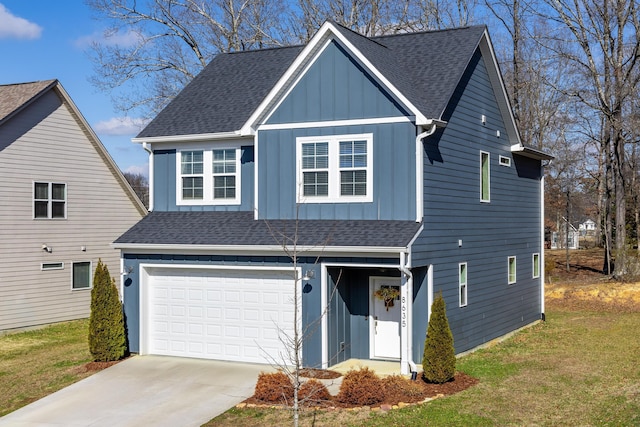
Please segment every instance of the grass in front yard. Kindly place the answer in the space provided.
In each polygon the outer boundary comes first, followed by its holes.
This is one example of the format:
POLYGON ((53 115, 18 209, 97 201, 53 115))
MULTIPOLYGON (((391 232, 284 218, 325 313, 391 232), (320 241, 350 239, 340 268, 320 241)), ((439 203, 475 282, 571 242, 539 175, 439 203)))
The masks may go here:
POLYGON ((69 385, 94 373, 85 371, 82 366, 91 360, 87 339, 88 333, 88 319, 62 323, 36 330, 0 336, 0 416, 4 415, 69 385))
MULTIPOLYGON (((606 425, 617 426, 640 425, 640 368, 637 361, 640 350, 640 312, 620 313, 564 310, 558 307, 547 312, 547 321, 523 331, 506 341, 489 348, 475 352, 458 360, 457 368, 481 380, 478 385, 458 394, 423 404, 384 413, 368 411, 305 412, 299 425, 329 426, 337 425, 354 426, 507 426, 536 425, 543 426, 606 425)), ((231 410, 209 422, 206 426, 259 426, 291 424, 291 415, 287 410, 261 409, 254 408, 249 410, 231 410)))

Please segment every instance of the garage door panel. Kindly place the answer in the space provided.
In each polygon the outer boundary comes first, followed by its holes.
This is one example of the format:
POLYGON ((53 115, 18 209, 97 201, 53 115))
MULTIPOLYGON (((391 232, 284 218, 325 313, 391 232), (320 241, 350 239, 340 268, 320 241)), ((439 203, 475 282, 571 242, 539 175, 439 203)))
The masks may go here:
POLYGON ((265 351, 272 358, 279 359, 284 346, 279 338, 279 325, 289 336, 293 328, 293 282, 286 274, 270 271, 191 270, 181 269, 154 270, 150 272, 148 284, 149 353, 179 356, 268 363, 270 359, 265 357, 265 351))

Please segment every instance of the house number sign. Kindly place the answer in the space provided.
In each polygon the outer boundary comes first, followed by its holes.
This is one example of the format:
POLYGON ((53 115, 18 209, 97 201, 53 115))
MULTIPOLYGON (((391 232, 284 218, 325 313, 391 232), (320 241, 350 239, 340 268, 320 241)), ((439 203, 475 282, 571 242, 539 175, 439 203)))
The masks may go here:
POLYGON ((407 326, 407 312, 406 297, 402 295, 401 302, 401 327, 404 328, 407 326))

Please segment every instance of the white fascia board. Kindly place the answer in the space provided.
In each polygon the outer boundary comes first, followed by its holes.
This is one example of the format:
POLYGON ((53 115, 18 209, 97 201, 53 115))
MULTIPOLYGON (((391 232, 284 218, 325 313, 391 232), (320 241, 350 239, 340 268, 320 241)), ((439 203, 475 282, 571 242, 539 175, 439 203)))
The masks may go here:
POLYGON ((141 143, 178 142, 185 142, 204 141, 217 140, 234 139, 241 138, 247 135, 241 135, 240 131, 233 131, 229 132, 211 133, 200 134, 178 135, 166 136, 148 137, 132 138, 132 143, 141 143))
POLYGON ((514 153, 520 154, 520 155, 538 160, 551 160, 555 157, 542 151, 530 147, 526 147, 521 144, 515 144, 510 147, 510 151, 514 153))
POLYGON ((298 56, 260 105, 249 118, 240 131, 241 135, 253 134, 258 121, 277 100, 280 95, 286 90, 286 86, 297 79, 308 63, 314 60, 314 56, 318 54, 325 47, 328 40, 332 38, 338 40, 348 51, 352 53, 364 68, 370 71, 379 82, 390 91, 393 96, 408 109, 415 116, 417 125, 426 125, 432 122, 424 116, 380 71, 376 69, 366 57, 339 32, 331 22, 326 21, 298 56))
MULTIPOLYGON (((292 252, 292 248, 284 248, 280 245, 264 245, 260 246, 248 245, 236 245, 232 246, 212 245, 145 244, 123 243, 114 243, 110 246, 127 253, 167 253, 182 254, 186 253, 193 254, 231 254, 236 255, 241 254, 252 255, 256 254, 264 255, 268 253, 275 255, 287 255, 292 252)), ((381 255, 396 256, 401 252, 407 252, 407 247, 379 247, 357 246, 332 246, 328 247, 316 246, 298 246, 296 249, 298 256, 331 254, 332 256, 341 255, 352 257, 355 256, 381 255)))
POLYGON ((491 58, 487 65, 487 70, 493 89, 507 132, 509 139, 512 144, 517 144, 521 143, 520 135, 516 125, 515 119, 509 98, 495 53, 489 35, 488 31, 485 27, 484 33, 480 40, 479 45, 483 58, 491 58))

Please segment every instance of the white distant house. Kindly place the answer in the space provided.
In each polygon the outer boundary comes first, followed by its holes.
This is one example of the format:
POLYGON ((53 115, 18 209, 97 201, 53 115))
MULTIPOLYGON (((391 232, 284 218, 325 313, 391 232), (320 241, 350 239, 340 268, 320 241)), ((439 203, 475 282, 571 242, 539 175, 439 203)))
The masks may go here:
POLYGON ((116 238, 146 215, 146 209, 135 194, 104 147, 58 81, 49 80, 29 83, 0 85, 0 332, 88 317, 90 313, 90 298, 93 272, 100 258, 106 265, 120 286, 120 252, 109 246, 116 238))
MULTIPOLYGON (((565 222, 559 227, 559 231, 552 233, 551 249, 563 249, 568 247, 570 249, 579 249, 579 239, 581 232, 581 228, 577 229, 572 223, 568 223, 568 234, 566 234, 565 223, 567 221, 563 216, 562 220, 565 222)), ((578 227, 582 227, 581 223, 578 227)))
POLYGON ((588 219, 583 222, 584 223, 579 224, 579 230, 584 232, 595 231, 596 229, 596 224, 593 220, 589 219, 588 219))

